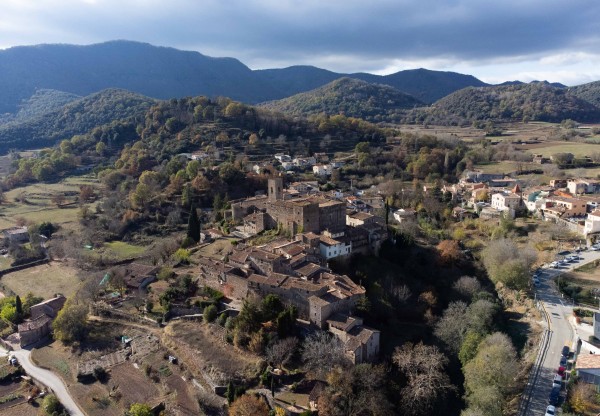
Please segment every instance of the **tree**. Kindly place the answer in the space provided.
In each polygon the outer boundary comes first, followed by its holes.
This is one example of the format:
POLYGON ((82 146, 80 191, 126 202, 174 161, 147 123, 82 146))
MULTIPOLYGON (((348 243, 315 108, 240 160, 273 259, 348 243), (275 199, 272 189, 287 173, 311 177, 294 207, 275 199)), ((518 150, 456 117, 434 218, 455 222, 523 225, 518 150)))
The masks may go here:
POLYGON ((444 265, 449 266, 456 264, 460 260, 462 256, 462 252, 459 245, 458 241, 452 240, 443 240, 437 245, 437 249, 439 254, 441 263, 444 265))
POLYGON ((486 337, 479 346, 476 355, 464 367, 465 385, 467 401, 470 406, 477 407, 484 409, 489 405, 489 397, 506 396, 510 391, 513 385, 515 377, 519 369, 518 356, 514 347, 507 335, 497 332, 486 337))
POLYGON ((295 326, 297 317, 297 311, 294 306, 290 306, 280 313, 279 314, 276 319, 277 333, 280 338, 285 338, 290 336, 294 334, 295 330, 295 326))
POLYGON ((51 202, 57 206, 58 207, 65 203, 66 199, 65 195, 62 193, 56 193, 58 194, 54 194, 51 198, 51 202))
POLYGON ((203 313, 203 318, 204 322, 208 323, 213 322, 216 318, 218 313, 217 309, 215 305, 209 305, 204 308, 203 313))
POLYGON ((325 331, 319 331, 310 335, 304 340, 302 352, 302 359, 304 362, 306 370, 313 373, 318 377, 323 377, 335 367, 346 367, 349 363, 345 355, 344 346, 340 339, 325 331))
POLYGON ((88 309, 86 305, 75 303, 74 299, 68 299, 64 306, 58 313, 52 324, 55 339, 59 340, 65 344, 69 344, 74 342, 83 340, 85 338, 87 331, 87 321, 88 309))
POLYGON ((10 324, 11 323, 16 323, 18 318, 18 316, 16 308, 14 305, 7 303, 2 308, 0 312, 0 317, 6 322, 10 324))
POLYGON ((94 199, 96 195, 93 187, 89 185, 81 185, 80 188, 80 193, 79 197, 81 202, 83 202, 90 201, 94 199))
POLYGON ((248 140, 249 144, 251 145, 255 145, 259 143, 259 138, 257 134, 253 133, 254 134, 251 134, 248 140))
POLYGON ((52 394, 47 394, 44 398, 42 402, 42 408, 47 415, 52 416, 61 414, 62 410, 62 406, 56 396, 52 394))
POLYGON ((384 416, 392 414, 392 407, 385 394, 386 384, 386 376, 384 367, 367 364, 360 364, 345 370, 337 369, 332 372, 328 379, 329 385, 319 398, 318 404, 319 414, 326 416, 344 416, 348 415, 355 416, 384 416))
POLYGON ((461 301, 456 301, 449 304, 442 317, 436 322, 434 333, 439 338, 445 343, 452 352, 458 353, 463 342, 463 338, 468 328, 467 313, 467 304, 461 301))
POLYGON ((127 416, 153 416, 153 414, 152 410, 149 405, 138 403, 133 403, 130 407, 127 413, 127 416))
POLYGON ((496 283, 500 282, 512 289, 522 289, 527 287, 529 279, 529 270, 537 258, 536 252, 529 248, 519 248, 512 240, 504 239, 492 240, 482 252, 482 259, 487 272, 491 279, 496 283))
POLYGON ((295 337, 289 337, 277 341, 266 349, 266 355, 267 361, 278 367, 283 367, 291 357, 297 349, 298 343, 298 339, 295 337))
POLYGON ((21 299, 19 295, 17 295, 15 299, 15 304, 16 314, 20 317, 24 316, 23 315, 23 307, 21 299))
POLYGON ((269 416, 269 408, 263 399, 253 395, 244 394, 232 403, 229 409, 229 416, 269 416))
POLYGON ((476 356, 478 348, 485 335, 479 333, 472 330, 469 330, 464 337, 460 350, 458 354, 459 359, 463 367, 472 359, 476 356))
POLYGON ((200 223, 196 207, 192 205, 189 216, 187 232, 187 236, 191 238, 195 242, 200 242, 200 223))
POLYGON ((264 297, 261 303, 261 311, 263 315, 263 319, 266 321, 270 321, 279 315, 284 309, 284 307, 280 299, 277 295, 272 294, 268 294, 268 295, 264 297))
POLYGON ((482 290, 481 285, 477 279, 478 278, 467 276, 461 276, 453 285, 453 289, 457 292, 463 297, 469 300, 473 298, 473 296, 482 290))
POLYGON ((402 390, 402 395, 404 399, 401 404, 402 408, 409 414, 435 414, 434 408, 455 388, 450 382, 445 370, 448 360, 435 346, 426 346, 422 342, 418 344, 406 343, 401 347, 397 347, 392 357, 393 361, 399 369, 407 378, 407 384, 402 390))

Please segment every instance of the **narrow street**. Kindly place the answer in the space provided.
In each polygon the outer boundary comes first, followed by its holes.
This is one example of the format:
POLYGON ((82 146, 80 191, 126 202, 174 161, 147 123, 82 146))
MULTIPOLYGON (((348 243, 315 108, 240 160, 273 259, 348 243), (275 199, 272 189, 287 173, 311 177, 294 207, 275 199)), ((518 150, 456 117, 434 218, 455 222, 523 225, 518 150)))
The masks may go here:
MULTIPOLYGON (((558 269, 544 268, 540 278, 540 283, 535 289, 536 298, 539 302, 541 312, 547 327, 544 336, 542 336, 538 358, 530 375, 529 383, 522 399, 520 415, 539 415, 543 416, 548 405, 548 399, 552 386, 553 378, 558 368, 563 346, 568 345, 573 351, 574 345, 574 334, 573 329, 568 319, 572 314, 573 308, 561 295, 558 291, 554 281, 560 274, 569 271, 600 258, 600 251, 587 251, 580 253, 581 259, 563 266, 558 269)), ((564 389, 561 396, 561 404, 565 397, 564 389)))
POLYGON ((2 348, 0 355, 11 355, 17 358, 20 364, 28 375, 50 388, 71 416, 84 416, 84 414, 75 402, 61 379, 57 375, 50 371, 36 366, 30 359, 31 351, 23 349, 8 352, 2 348))

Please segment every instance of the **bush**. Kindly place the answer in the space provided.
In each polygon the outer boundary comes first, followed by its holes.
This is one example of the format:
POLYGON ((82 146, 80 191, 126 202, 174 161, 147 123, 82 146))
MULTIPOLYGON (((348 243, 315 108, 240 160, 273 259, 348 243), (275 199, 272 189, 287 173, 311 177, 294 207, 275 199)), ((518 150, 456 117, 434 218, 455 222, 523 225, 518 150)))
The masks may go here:
POLYGON ((203 316, 204 322, 208 323, 212 322, 216 319, 218 311, 215 305, 210 305, 205 308, 204 307, 203 316))
POLYGON ((49 394, 43 399, 42 404, 42 408, 46 414, 52 416, 56 415, 60 415, 62 411, 62 406, 59 401, 55 395, 49 394))

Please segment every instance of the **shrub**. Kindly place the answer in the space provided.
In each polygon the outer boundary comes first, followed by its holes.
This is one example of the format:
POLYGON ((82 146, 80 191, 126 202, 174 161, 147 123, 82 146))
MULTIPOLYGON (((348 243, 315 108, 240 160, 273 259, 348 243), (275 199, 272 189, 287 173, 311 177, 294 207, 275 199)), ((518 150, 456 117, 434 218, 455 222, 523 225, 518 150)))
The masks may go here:
POLYGON ((206 307, 205 306, 203 313, 203 318, 206 323, 208 323, 212 322, 216 319, 218 311, 215 305, 210 305, 206 307))

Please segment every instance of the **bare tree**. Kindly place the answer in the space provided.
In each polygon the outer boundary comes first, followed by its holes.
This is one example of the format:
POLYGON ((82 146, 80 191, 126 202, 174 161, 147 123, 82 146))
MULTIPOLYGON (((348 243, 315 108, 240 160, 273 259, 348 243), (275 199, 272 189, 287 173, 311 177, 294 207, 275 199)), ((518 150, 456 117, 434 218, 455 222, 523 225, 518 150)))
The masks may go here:
POLYGON ((402 303, 404 303, 408 301, 412 295, 410 288, 407 285, 403 284, 404 285, 394 286, 391 288, 391 292, 396 299, 402 303))
POLYGON ((469 324, 467 318, 467 303, 460 301, 449 303, 448 308, 444 311, 443 315, 436 324, 434 332, 437 337, 441 339, 444 343, 448 345, 449 349, 456 354, 460 349, 469 324))
POLYGON ((289 337, 278 341, 266 349, 266 357, 268 361, 280 367, 284 366, 291 357, 295 351, 298 345, 298 339, 295 337, 289 337))
POLYGON ((456 291, 462 296, 468 299, 470 299, 476 294, 482 290, 481 285, 477 279, 478 278, 467 276, 463 276, 454 283, 453 288, 456 291))
POLYGON ((397 347, 392 357, 394 362, 402 373, 407 377, 407 384, 402 390, 403 399, 401 405, 405 412, 411 414, 432 414, 437 404, 455 389, 444 370, 448 360, 439 350, 436 346, 426 346, 422 342, 418 344, 406 343, 401 348, 397 347))
POLYGON ((318 377, 323 377, 337 366, 344 367, 350 362, 345 355, 344 346, 341 340, 329 333, 324 331, 320 331, 308 336, 305 340, 303 345, 302 356, 306 370, 313 373, 318 377))

